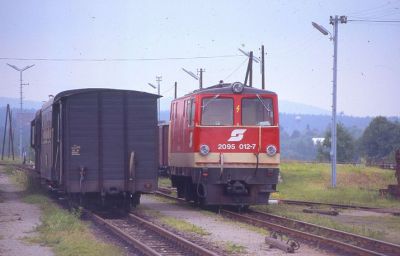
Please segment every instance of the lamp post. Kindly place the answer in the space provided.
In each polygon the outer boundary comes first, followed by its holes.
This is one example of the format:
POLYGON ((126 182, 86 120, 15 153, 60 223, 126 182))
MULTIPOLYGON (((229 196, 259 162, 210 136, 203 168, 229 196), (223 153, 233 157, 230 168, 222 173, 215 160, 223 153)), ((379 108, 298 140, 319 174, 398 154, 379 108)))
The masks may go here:
POLYGON ((19 128, 19 141, 20 155, 21 159, 23 157, 22 142, 22 122, 23 104, 23 85, 28 85, 28 83, 23 83, 22 75, 23 71, 24 71, 34 66, 35 65, 30 65, 25 67, 21 69, 13 65, 7 63, 7 65, 16 70, 20 72, 20 109, 19 128))
POLYGON ((199 76, 190 71, 189 71, 184 68, 182 68, 183 71, 195 79, 195 80, 199 80, 199 89, 202 89, 203 87, 203 74, 205 71, 206 70, 202 68, 198 69, 198 72, 199 76))
MULTIPOLYGON (((347 23, 347 16, 340 16, 336 15, 330 17, 330 22, 333 26, 333 35, 331 35, 330 40, 332 40, 334 45, 333 66, 333 73, 332 104, 332 116, 331 139, 331 184, 334 189, 336 186, 336 174, 337 152, 337 120, 336 116, 337 108, 337 64, 338 42, 338 23, 347 23)), ((322 26, 314 22, 312 22, 313 27, 320 31, 324 35, 330 34, 330 32, 322 26)))
MULTIPOLYGON (((155 89, 157 89, 157 92, 160 97, 160 83, 162 80, 162 76, 156 76, 157 86, 154 85, 150 83, 148 83, 148 85, 155 89)), ((160 122, 160 98, 158 98, 157 101, 158 117, 158 122, 160 122)))

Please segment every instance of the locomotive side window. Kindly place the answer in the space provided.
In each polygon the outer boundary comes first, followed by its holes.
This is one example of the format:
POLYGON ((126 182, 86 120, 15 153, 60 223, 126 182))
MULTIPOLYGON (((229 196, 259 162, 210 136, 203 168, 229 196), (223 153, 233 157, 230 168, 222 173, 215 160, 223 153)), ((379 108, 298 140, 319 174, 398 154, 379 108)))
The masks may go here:
POLYGON ((273 108, 272 99, 268 98, 262 98, 257 95, 257 98, 242 98, 242 125, 254 125, 269 126, 273 125, 273 108))
POLYGON ((216 95, 216 96, 208 98, 204 98, 202 101, 202 110, 201 124, 204 125, 216 126, 233 125, 233 98, 216 98, 220 95, 216 95))
POLYGON ((189 101, 188 99, 187 117, 188 121, 188 124, 191 128, 194 124, 195 110, 195 103, 194 99, 190 99, 189 101))

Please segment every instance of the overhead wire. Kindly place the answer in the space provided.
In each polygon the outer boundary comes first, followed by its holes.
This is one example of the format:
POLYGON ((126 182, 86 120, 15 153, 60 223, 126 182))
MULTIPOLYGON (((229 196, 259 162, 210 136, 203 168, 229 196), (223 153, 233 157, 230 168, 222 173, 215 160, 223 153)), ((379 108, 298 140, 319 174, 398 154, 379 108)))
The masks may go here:
POLYGON ((243 62, 239 63, 241 64, 235 68, 228 76, 223 79, 223 80, 227 80, 229 78, 235 73, 240 69, 238 68, 241 68, 244 63, 248 61, 247 57, 243 62))
POLYGON ((349 19, 346 21, 359 22, 363 22, 380 23, 400 23, 400 20, 376 20, 360 19, 349 19))
POLYGON ((372 15, 377 12, 384 11, 392 8, 394 7, 390 6, 390 2, 386 2, 385 4, 370 8, 353 12, 347 13, 347 15, 372 15))
POLYGON ((243 55, 234 54, 236 55, 226 55, 204 56, 182 57, 176 57, 154 58, 87 58, 89 59, 81 58, 28 58, 6 57, 0 57, 0 60, 7 60, 28 61, 48 61, 71 62, 118 62, 141 61, 155 61, 178 60, 184 60, 201 59, 205 59, 228 58, 232 58, 241 56, 243 55))
POLYGON ((173 89, 175 85, 174 85, 170 87, 166 90, 162 92, 161 91, 161 95, 163 95, 168 92, 172 89, 173 89))

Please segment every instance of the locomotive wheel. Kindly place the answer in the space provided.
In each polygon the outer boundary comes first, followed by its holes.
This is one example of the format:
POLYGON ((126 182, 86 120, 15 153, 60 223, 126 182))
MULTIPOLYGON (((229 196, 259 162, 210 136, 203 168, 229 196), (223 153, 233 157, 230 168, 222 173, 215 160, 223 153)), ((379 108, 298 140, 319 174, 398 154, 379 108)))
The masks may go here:
POLYGON ((185 193, 184 189, 184 185, 180 183, 177 185, 177 197, 180 198, 184 198, 185 193))
POLYGON ((191 183, 185 183, 185 200, 189 202, 189 201, 194 200, 194 185, 191 183))

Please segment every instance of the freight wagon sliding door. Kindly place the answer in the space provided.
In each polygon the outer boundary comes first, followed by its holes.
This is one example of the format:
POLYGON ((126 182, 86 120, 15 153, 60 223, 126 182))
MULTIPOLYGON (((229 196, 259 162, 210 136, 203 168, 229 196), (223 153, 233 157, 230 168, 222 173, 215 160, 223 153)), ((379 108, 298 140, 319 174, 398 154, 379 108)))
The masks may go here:
POLYGON ((64 148, 64 157, 66 160, 65 164, 66 188, 67 192, 90 192, 97 191, 98 187, 98 176, 99 164, 98 149, 99 151, 98 138, 99 134, 98 99, 97 93, 85 93, 72 95, 65 98, 66 114, 64 137, 66 137, 64 148), (83 169, 83 177, 81 182, 81 169, 83 169))
POLYGON ((135 153, 135 182, 137 191, 148 192, 153 191, 157 188, 158 150, 158 137, 157 114, 157 97, 152 95, 129 93, 126 100, 127 120, 127 134, 128 142, 127 147, 129 155, 133 150, 135 153))
POLYGON ((100 127, 99 132, 99 155, 102 156, 100 160, 99 181, 100 192, 102 188, 108 193, 113 193, 119 191, 126 191, 129 189, 125 185, 125 177, 127 170, 127 154, 125 150, 124 121, 124 92, 113 92, 110 91, 98 93, 99 99, 99 123, 100 127))

